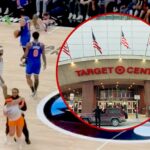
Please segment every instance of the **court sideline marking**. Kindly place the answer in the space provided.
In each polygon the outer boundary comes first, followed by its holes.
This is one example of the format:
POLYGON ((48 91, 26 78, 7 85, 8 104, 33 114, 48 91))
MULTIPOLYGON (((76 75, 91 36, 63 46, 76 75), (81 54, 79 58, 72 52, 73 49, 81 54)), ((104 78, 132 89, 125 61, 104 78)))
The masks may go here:
POLYGON ((112 138, 112 141, 107 141, 103 143, 105 144, 103 144, 96 149, 97 150, 102 150, 105 146, 113 141, 113 139, 114 139, 127 131, 126 129, 125 131, 123 131, 119 133, 112 138))

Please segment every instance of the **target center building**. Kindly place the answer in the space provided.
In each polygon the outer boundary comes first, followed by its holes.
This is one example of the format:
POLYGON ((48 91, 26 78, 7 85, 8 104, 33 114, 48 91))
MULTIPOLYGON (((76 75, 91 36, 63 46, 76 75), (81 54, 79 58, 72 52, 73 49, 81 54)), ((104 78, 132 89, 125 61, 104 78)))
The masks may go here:
POLYGON ((75 31, 67 42, 70 53, 73 59, 68 58, 62 51, 61 53, 58 65, 58 79, 60 88, 63 95, 66 100, 69 100, 69 94, 74 92, 75 98, 74 100, 77 104, 78 112, 86 113, 90 113, 94 110, 97 105, 105 106, 111 106, 113 107, 124 106, 129 114, 134 114, 137 110, 139 114, 144 114, 149 117, 150 115, 150 53, 148 40, 150 31, 149 26, 141 21, 121 16, 109 16, 109 17, 93 20, 88 23, 88 22, 75 31), (92 32, 94 33, 95 39, 101 48, 102 54, 97 49, 93 48, 92 42, 93 38, 92 32), (120 44, 123 36, 128 43, 128 47, 120 44))
POLYGON ((143 62, 143 60, 133 59, 125 59, 121 60, 117 59, 110 59, 106 58, 99 61, 95 62, 95 60, 80 61, 80 60, 73 65, 66 63, 59 65, 59 81, 63 93, 74 93, 76 98, 77 96, 80 104, 81 102, 82 112, 84 113, 88 113, 93 111, 97 104, 100 105, 118 105, 116 104, 126 105, 128 113, 134 113, 135 109, 138 105, 139 114, 145 114, 149 115, 150 109, 150 61, 143 62), (138 94, 139 99, 134 98, 138 94))

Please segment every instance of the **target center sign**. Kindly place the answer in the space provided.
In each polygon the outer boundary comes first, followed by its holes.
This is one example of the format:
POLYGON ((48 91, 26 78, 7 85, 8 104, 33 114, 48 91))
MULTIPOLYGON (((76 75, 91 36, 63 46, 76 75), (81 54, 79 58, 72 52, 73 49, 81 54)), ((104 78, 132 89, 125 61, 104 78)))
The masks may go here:
POLYGON ((107 67, 93 68, 81 69, 75 70, 75 72, 78 77, 87 76, 95 75, 106 74, 110 74, 114 73, 120 75, 127 73, 128 74, 133 74, 138 75, 136 74, 143 75, 150 75, 150 68, 136 67, 138 66, 133 67, 131 66, 127 67, 123 66, 118 66, 114 67, 110 66, 112 67, 107 67))

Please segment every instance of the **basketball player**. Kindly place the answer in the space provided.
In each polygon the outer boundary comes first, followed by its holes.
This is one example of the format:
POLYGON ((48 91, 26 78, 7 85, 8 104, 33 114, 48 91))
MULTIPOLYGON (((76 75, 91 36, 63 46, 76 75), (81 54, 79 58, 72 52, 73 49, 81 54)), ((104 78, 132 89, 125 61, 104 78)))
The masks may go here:
POLYGON ((30 20, 28 16, 25 16, 25 14, 24 10, 21 10, 20 13, 21 18, 20 19, 20 26, 21 30, 20 37, 20 42, 23 49, 25 52, 26 46, 26 45, 30 40, 30 20))
POLYGON ((36 96, 34 95, 36 94, 39 83, 39 77, 41 66, 41 55, 44 63, 44 64, 43 68, 46 69, 46 60, 44 44, 38 41, 39 37, 39 33, 38 32, 34 32, 32 35, 33 37, 33 41, 28 43, 26 49, 25 53, 24 54, 21 59, 21 62, 24 58, 25 59, 27 60, 26 69, 26 76, 27 82, 29 86, 30 87, 32 92, 32 96, 36 96), (31 75, 34 74, 34 84, 31 78, 31 75))
POLYGON ((24 102, 24 98, 18 98, 17 100, 13 101, 14 100, 10 97, 5 100, 5 105, 3 110, 4 114, 8 119, 9 133, 7 137, 8 138, 8 142, 13 142, 15 134, 16 132, 17 137, 17 141, 19 145, 19 149, 23 148, 22 147, 22 144, 21 137, 24 124, 24 119, 22 115, 21 111, 19 107, 23 107, 21 106, 24 102), (23 103, 20 105, 19 104, 19 103, 23 103))
MULTIPOLYGON (((29 41, 30 43, 30 20, 28 16, 25 16, 24 10, 21 10, 20 15, 21 15, 20 22, 20 43, 22 47, 24 52, 25 52, 26 46, 29 41)), ((20 65, 23 66, 26 64, 24 63, 22 64, 20 65)))
POLYGON ((4 80, 2 76, 3 68, 3 56, 2 58, 3 54, 3 48, 4 47, 0 46, 0 85, 2 88, 4 97, 6 97, 7 93, 7 86, 5 84, 4 80))
MULTIPOLYGON (((22 112, 22 115, 24 119, 23 133, 24 133, 26 143, 29 144, 31 144, 31 142, 29 138, 29 133, 26 122, 24 113, 22 112)), ((5 99, 9 97, 12 98, 13 101, 18 100, 16 99, 20 98, 19 93, 19 89, 15 88, 13 88, 12 91, 12 95, 8 95, 8 93, 6 98, 5 96, 5 99)), ((20 111, 26 111, 27 110, 27 106, 25 102, 23 103, 19 103, 19 108, 22 110, 20 111)), ((6 134, 7 136, 9 132, 8 121, 7 119, 6 126, 6 134)))

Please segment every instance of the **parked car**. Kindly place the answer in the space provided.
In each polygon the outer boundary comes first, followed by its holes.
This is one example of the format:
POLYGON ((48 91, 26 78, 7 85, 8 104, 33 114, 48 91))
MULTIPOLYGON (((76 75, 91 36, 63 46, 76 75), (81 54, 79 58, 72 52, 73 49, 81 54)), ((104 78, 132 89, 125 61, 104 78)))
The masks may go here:
MULTIPOLYGON (((127 117, 126 115, 127 115, 122 109, 118 108, 107 108, 103 113, 102 112, 100 116, 101 120, 101 125, 111 125, 115 127, 117 127, 120 123, 125 122, 127 117)), ((82 113, 80 116, 81 118, 91 124, 95 125, 95 118, 94 113, 82 113)))

